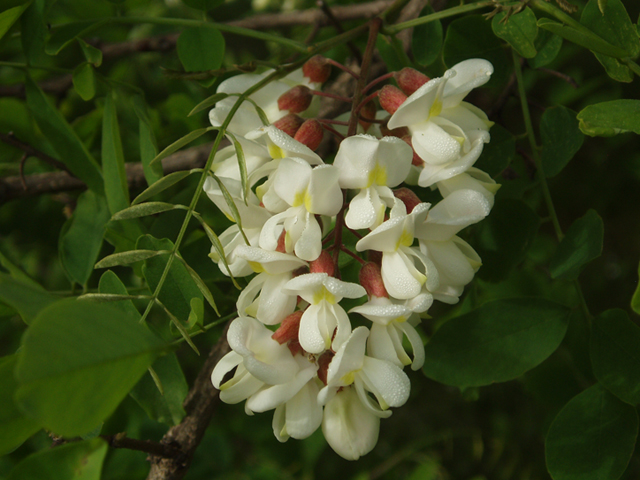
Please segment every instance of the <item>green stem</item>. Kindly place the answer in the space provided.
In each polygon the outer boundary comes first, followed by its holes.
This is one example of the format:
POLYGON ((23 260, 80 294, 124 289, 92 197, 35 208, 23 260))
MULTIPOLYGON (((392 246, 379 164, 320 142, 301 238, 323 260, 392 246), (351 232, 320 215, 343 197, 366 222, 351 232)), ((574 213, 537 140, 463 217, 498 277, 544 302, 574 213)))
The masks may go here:
POLYGON ((493 4, 486 2, 480 2, 466 5, 462 5, 424 16, 390 26, 383 27, 382 33, 386 35, 393 35, 405 29, 428 23, 445 18, 489 7, 493 4))
MULTIPOLYGON (((526 130, 535 164, 537 169, 537 173, 543 193, 543 195, 558 241, 561 242, 564 236, 557 216, 546 178, 543 168, 534 132, 527 100, 522 74, 519 55, 512 49, 515 73, 517 80, 522 109, 526 130)), ((574 280, 574 286, 579 297, 580 305, 588 325, 591 326, 591 320, 592 316, 590 312, 582 291, 578 279, 574 280)))
POLYGON ((73 70, 55 67, 28 65, 24 63, 0 61, 0 66, 6 67, 10 67, 20 69, 41 70, 53 72, 58 73, 69 73, 69 74, 73 72, 73 70))
MULTIPOLYGON (((531 0, 529 5, 534 7, 554 17, 559 20, 565 24, 570 26, 580 31, 588 30, 585 26, 581 24, 573 18, 560 9, 545 0, 531 0)), ((593 34, 590 30, 588 31, 593 34)))
POLYGON ((544 198, 558 241, 561 241, 564 235, 560 226, 544 172, 534 132, 529 109, 522 74, 519 55, 512 49, 515 73, 516 75, 523 116, 532 154, 537 169, 537 173, 542 189, 544 198))

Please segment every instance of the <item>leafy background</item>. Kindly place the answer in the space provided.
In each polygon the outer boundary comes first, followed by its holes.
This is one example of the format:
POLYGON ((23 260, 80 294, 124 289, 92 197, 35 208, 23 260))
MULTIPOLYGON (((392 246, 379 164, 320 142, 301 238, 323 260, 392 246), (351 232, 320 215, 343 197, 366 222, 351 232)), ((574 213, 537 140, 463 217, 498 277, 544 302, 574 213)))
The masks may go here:
MULTIPOLYGON (((186 415, 182 402, 233 310, 238 290, 208 259, 211 232, 222 232, 229 224, 206 199, 193 203, 202 168, 216 134, 206 130, 208 103, 189 115, 223 79, 260 61, 275 65, 291 58, 312 29, 308 22, 284 28, 255 29, 275 37, 256 38, 202 26, 202 22, 228 22, 291 9, 316 9, 315 2, 183 1, 1 1, 0 6, 0 265, 0 451, 0 477, 12 479, 147 478, 147 453, 108 446, 121 431, 131 439, 158 441, 186 415), (91 189, 11 197, 27 145, 25 178, 68 168, 91 189), (173 144, 164 156, 187 151, 185 161, 163 176, 157 154, 173 144), (155 303, 149 300, 165 271, 165 285, 155 303), (199 215, 184 223, 186 207, 199 215), (143 313, 148 329, 137 323, 143 313)), ((640 237, 640 167, 638 79, 626 59, 638 57, 638 3, 615 0, 575 1, 579 11, 569 16, 552 4, 536 0, 521 12, 505 11, 488 20, 480 15, 492 9, 443 1, 409 3, 423 17, 444 11, 443 19, 419 25, 404 44, 392 25, 378 40, 375 64, 396 69, 411 65, 434 77, 464 58, 484 57, 496 67, 491 82, 468 99, 497 122, 478 165, 503 184, 490 217, 466 233, 485 263, 457 306, 437 305, 423 322, 427 356, 424 373, 413 373, 411 399, 382 424, 377 448, 358 462, 343 461, 328 448, 319 431, 307 440, 280 444, 272 437, 270 413, 247 417, 241 406, 218 404, 186 478, 274 478, 547 479, 639 478, 640 462, 636 453, 640 375, 637 284, 640 237), (532 150, 523 116, 522 92, 526 98, 539 150, 532 150), (535 151, 546 174, 558 221, 549 212, 535 151)), ((352 49, 339 42, 325 54, 346 63, 352 49)), ((335 28, 323 25, 312 42, 333 41, 335 28)), ((346 31, 365 22, 358 18, 341 22, 346 31)), ((352 38, 356 48, 363 50, 367 33, 352 38)), ((336 10, 357 3, 341 1, 326 4, 336 10)))

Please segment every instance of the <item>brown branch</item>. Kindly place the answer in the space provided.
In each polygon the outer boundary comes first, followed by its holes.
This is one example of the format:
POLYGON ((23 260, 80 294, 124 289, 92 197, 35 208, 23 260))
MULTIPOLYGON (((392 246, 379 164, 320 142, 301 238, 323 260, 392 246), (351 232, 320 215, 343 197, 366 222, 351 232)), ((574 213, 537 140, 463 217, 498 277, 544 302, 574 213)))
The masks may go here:
POLYGON ((187 474, 195 451, 201 441, 213 415, 216 406, 219 401, 219 391, 212 386, 211 379, 211 373, 214 367, 230 350, 226 340, 228 323, 218 342, 213 347, 209 355, 201 369, 184 403, 186 415, 180 424, 171 428, 162 438, 161 443, 179 448, 184 455, 180 458, 164 458, 157 456, 150 456, 151 468, 146 480, 180 480, 187 474))
MULTIPOLYGON (((71 87, 72 85, 72 75, 66 75, 45 80, 39 83, 39 85, 44 92, 52 94, 58 97, 64 96, 71 87)), ((16 84, 14 85, 0 85, 0 97, 14 97, 25 98, 25 84, 16 84)))
POLYGON ((56 168, 65 171, 70 174, 70 172, 65 164, 43 152, 20 140, 15 136, 13 132, 6 134, 0 132, 0 141, 17 148, 23 151, 26 155, 35 157, 56 168))
MULTIPOLYGON (((25 189, 20 176, 15 176, 0 178, 0 204, 12 200, 44 194, 50 194, 76 190, 82 190, 87 188, 86 184, 81 180, 65 172, 51 172, 47 173, 29 175, 24 177, 25 189)), ((177 171, 204 167, 211 148, 211 143, 198 146, 171 155, 162 161, 164 173, 168 174, 177 171)), ((140 190, 146 186, 142 163, 125 163, 128 186, 130 190, 140 190)))
POLYGON ((159 457, 176 459, 180 461, 185 456, 179 448, 174 445, 169 445, 151 441, 134 439, 126 437, 126 433, 120 433, 115 435, 101 435, 100 437, 107 441, 107 442, 111 447, 125 449, 140 451, 159 457))

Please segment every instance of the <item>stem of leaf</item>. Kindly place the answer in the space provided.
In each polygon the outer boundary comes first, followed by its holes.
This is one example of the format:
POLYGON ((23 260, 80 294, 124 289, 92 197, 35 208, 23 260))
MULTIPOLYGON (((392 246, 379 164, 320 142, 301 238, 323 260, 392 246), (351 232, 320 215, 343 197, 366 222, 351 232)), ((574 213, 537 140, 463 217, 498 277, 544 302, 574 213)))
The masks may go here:
POLYGON ((453 16, 481 9, 486 8, 492 5, 491 3, 480 2, 466 5, 462 5, 414 19, 394 25, 383 27, 381 33, 388 35, 393 35, 398 33, 403 30, 453 16))

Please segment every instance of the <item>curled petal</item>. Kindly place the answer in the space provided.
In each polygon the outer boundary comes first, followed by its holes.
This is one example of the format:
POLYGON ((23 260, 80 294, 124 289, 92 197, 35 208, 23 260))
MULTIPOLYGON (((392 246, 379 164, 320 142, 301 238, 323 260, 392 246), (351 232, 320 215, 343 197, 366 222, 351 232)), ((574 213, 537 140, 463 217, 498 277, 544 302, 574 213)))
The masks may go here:
POLYGON ((410 391, 410 381, 406 374, 397 366, 389 362, 370 357, 365 357, 362 370, 359 374, 363 380, 367 389, 373 393, 380 403, 383 411, 390 407, 398 407, 403 405, 408 399, 410 391))
POLYGON ((341 345, 329 365, 327 373, 327 385, 336 386, 346 386, 351 384, 354 380, 355 372, 361 369, 363 365, 366 341, 370 331, 365 327, 357 327, 351 334, 347 341, 341 345))
POLYGON ((387 252, 383 253, 381 270, 385 287, 390 295, 399 299, 409 299, 418 295, 427 279, 427 277, 418 271, 413 263, 402 250, 397 252, 387 252))
POLYGON ((310 364, 308 368, 304 368, 297 373, 293 380, 284 384, 269 386, 259 391, 247 400, 247 408, 254 412, 263 412, 274 409, 280 405, 290 400, 315 376, 317 368, 310 364))

